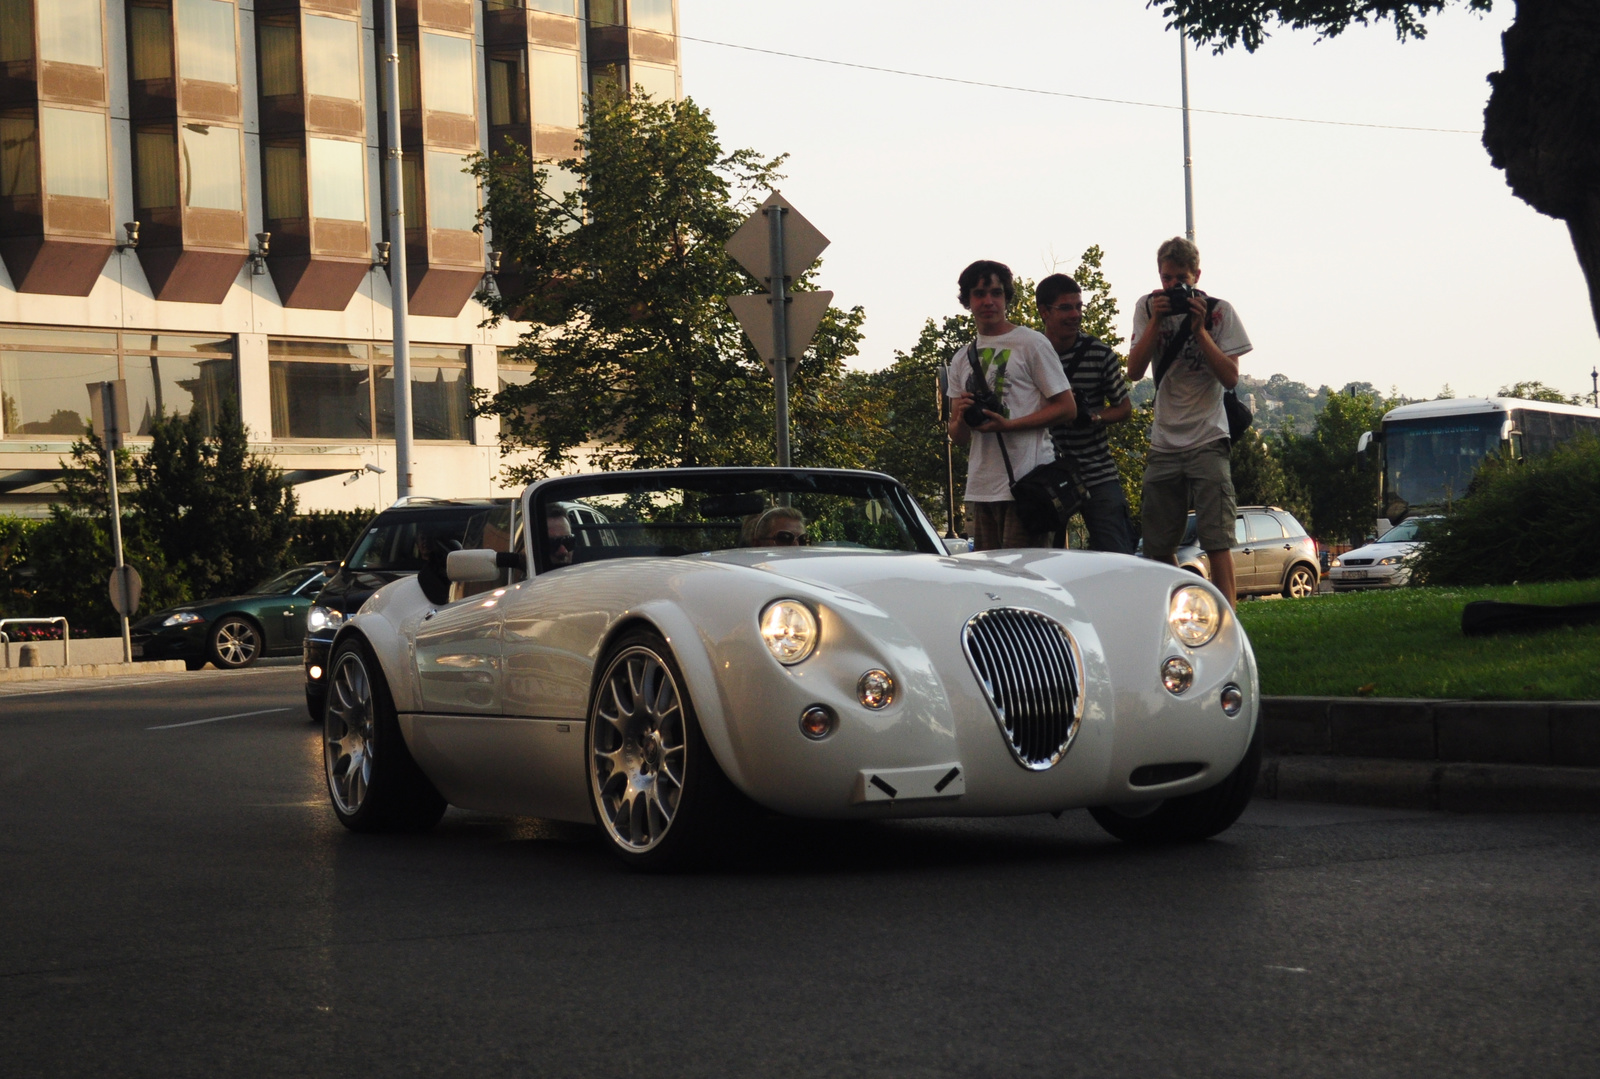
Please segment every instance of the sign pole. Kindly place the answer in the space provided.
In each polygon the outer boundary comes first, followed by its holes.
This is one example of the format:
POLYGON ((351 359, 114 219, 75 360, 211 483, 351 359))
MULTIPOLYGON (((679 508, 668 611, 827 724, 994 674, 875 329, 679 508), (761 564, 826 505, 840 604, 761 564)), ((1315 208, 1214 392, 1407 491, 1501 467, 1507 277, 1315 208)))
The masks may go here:
POLYGON ((397 497, 404 498, 413 491, 413 439, 408 324, 408 280, 407 276, 399 86, 398 24, 395 0, 386 0, 384 5, 386 64, 384 75, 384 93, 387 99, 388 164, 385 171, 388 200, 389 277, 391 284, 394 413, 397 497))
POLYGON ((784 246, 784 216, 787 210, 778 204, 766 207, 769 224, 770 277, 772 320, 775 358, 776 422, 776 454, 778 467, 787 468, 790 464, 788 394, 787 299, 784 246))
MULTIPOLYGON (((108 381, 100 384, 101 401, 106 433, 104 447, 109 489, 110 523, 115 569, 119 575, 123 572, 124 558, 120 521, 120 510, 115 455, 121 444, 123 432, 119 429, 114 384, 108 381)), ((124 662, 133 662, 129 620, 127 613, 120 613, 120 620, 124 662)))

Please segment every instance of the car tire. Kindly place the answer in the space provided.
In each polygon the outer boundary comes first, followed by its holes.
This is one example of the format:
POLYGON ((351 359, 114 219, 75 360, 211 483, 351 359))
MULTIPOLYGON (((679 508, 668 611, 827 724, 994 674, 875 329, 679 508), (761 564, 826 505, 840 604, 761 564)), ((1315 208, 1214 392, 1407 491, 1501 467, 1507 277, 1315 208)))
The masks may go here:
POLYGON ((1317 574, 1309 565, 1299 563, 1292 566, 1285 578, 1282 593, 1285 598, 1306 598, 1317 593, 1317 574))
POLYGON ((650 872, 668 872, 704 866, 728 847, 739 816, 739 799, 705 742, 683 678, 669 647, 658 633, 641 629, 624 634, 606 652, 591 702, 585 736, 585 765, 592 812, 607 847, 632 869, 650 872))
POLYGON ((414 761, 400 731, 396 713, 381 667, 364 640, 354 637, 339 646, 330 665, 329 688, 323 717, 325 776, 332 806, 342 825, 355 832, 413 832, 431 829, 445 813, 446 801, 414 761))
POLYGON ((1218 834, 1232 825, 1248 805, 1258 780, 1261 762, 1262 725, 1259 719, 1243 760, 1220 784, 1202 791, 1156 802, 1127 806, 1091 807, 1090 814, 1108 833, 1125 842, 1140 844, 1174 844, 1200 841, 1218 834))
POLYGON ((224 615, 215 622, 208 639, 208 659, 219 669, 240 669, 251 665, 262 653, 263 637, 262 630, 253 620, 242 615, 224 615))
POLYGON ((187 671, 197 671, 203 668, 208 661, 203 658, 188 658, 183 661, 187 671))

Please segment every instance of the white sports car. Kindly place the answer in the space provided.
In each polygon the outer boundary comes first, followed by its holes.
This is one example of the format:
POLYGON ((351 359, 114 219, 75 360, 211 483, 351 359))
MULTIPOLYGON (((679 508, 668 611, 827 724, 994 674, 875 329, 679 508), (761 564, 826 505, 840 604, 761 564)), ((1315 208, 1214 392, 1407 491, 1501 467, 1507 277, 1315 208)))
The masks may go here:
POLYGON ((1233 824, 1249 800, 1259 766, 1257 669, 1245 632, 1212 585, 1176 568, 1121 555, 1031 548, 950 556, 908 491, 884 474, 836 470, 721 468, 608 473, 546 480, 525 489, 505 549, 437 553, 431 569, 381 588, 334 639, 324 720, 326 779, 338 819, 358 832, 432 827, 447 806, 598 824, 611 849, 638 868, 666 868, 701 860, 722 848, 738 818, 762 810, 815 819, 1024 814, 1087 806, 1110 833, 1131 841, 1185 841, 1211 836, 1233 824))

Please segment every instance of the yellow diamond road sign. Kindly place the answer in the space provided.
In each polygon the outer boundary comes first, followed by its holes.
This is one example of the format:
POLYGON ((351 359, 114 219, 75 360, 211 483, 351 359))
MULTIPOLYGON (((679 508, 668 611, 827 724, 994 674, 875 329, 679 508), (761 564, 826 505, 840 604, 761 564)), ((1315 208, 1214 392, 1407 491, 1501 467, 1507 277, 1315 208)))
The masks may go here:
POLYGON ((751 214, 725 245, 725 250, 756 278, 771 281, 769 220, 766 209, 780 207, 786 211, 783 215, 784 276, 792 280, 797 279, 816 259, 829 244, 828 240, 778 193, 774 191, 756 212, 751 214))

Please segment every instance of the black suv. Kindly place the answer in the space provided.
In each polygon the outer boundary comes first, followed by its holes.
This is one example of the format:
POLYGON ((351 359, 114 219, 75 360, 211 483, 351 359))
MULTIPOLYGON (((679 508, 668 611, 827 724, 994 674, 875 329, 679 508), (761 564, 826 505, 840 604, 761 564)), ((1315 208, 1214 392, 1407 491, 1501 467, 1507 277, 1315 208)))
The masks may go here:
MULTIPOLYGON (((1319 555, 1314 541, 1289 511, 1269 506, 1237 507, 1233 552, 1237 596, 1280 593, 1287 598, 1302 598, 1316 594, 1319 580, 1319 555)), ((1195 516, 1191 512, 1177 554, 1179 566, 1210 579, 1209 560, 1197 543, 1195 516)))
POLYGON ((444 575, 444 560, 450 550, 487 548, 510 550, 513 500, 464 499, 446 500, 412 496, 383 511, 372 520, 341 563, 329 569, 330 576, 309 610, 303 651, 307 705, 313 719, 320 720, 326 695, 326 671, 331 644, 338 629, 377 589, 404 576, 426 571, 424 583, 449 588, 444 575))

